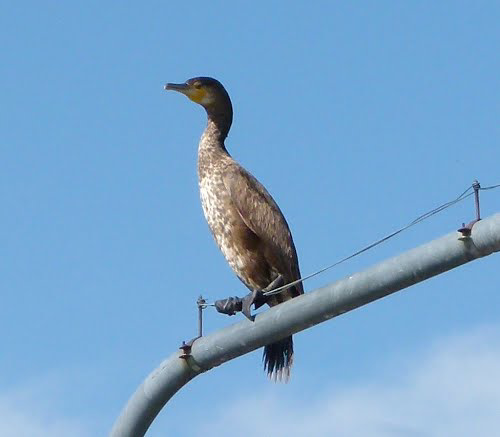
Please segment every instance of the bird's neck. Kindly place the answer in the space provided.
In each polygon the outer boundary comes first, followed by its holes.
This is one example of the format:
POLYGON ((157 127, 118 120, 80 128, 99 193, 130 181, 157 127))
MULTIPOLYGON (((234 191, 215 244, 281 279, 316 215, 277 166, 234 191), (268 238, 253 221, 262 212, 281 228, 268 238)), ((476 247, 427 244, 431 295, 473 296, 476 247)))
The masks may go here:
POLYGON ((230 120, 229 122, 223 117, 214 118, 209 113, 207 124, 200 141, 199 147, 199 151, 215 152, 219 152, 223 151, 227 153, 225 146, 224 141, 229 131, 230 125, 230 120))
POLYGON ((209 115, 207 126, 201 137, 198 149, 198 170, 200 180, 206 176, 216 168, 218 164, 224 161, 228 158, 231 159, 229 154, 226 149, 224 142, 226 136, 229 129, 221 129, 221 123, 214 121, 209 115))
POLYGON ((232 109, 229 107, 222 110, 217 110, 217 108, 207 108, 207 126, 204 132, 209 134, 213 137, 218 139, 222 143, 223 143, 228 134, 231 127, 232 121, 232 109))

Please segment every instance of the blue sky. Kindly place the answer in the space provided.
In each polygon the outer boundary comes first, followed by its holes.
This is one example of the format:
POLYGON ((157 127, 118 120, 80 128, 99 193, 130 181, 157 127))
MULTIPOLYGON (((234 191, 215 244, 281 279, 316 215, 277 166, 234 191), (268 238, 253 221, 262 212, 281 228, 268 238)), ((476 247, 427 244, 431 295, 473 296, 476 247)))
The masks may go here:
MULTIPOLYGON (((0 32, 4 45, 0 78, 3 103, 0 107, 1 163, 0 265, 2 356, 0 363, 0 434, 7 436, 105 436, 124 404, 144 377, 196 331, 195 300, 200 293, 211 299, 246 293, 212 241, 199 204, 196 170, 197 143, 205 125, 205 112, 182 96, 162 91, 165 82, 180 82, 197 75, 210 75, 223 82, 232 98, 236 116, 227 143, 229 152, 265 184, 285 213, 295 238, 303 275, 335 261, 460 194, 476 178, 486 185, 499 183, 500 58, 498 54, 500 8, 497 2, 320 2, 228 4, 224 2, 25 2, 0 5, 0 32)), ((262 435, 304 435, 302 424, 311 436, 472 435, 467 431, 481 425, 482 435, 492 435, 500 424, 500 378, 498 254, 465 266, 295 336, 296 362, 289 385, 269 383, 261 368, 261 350, 240 358, 195 379, 165 407, 147 435, 223 436, 236 434, 222 425, 228 411, 262 435), (247 417, 254 406, 256 417, 247 417)), ((304 284, 308 291, 451 231, 474 216, 470 198, 367 253, 304 284)), ((499 211, 500 194, 495 190, 482 193, 483 216, 499 211)), ((205 325, 211 331, 236 321, 208 311, 205 325)))

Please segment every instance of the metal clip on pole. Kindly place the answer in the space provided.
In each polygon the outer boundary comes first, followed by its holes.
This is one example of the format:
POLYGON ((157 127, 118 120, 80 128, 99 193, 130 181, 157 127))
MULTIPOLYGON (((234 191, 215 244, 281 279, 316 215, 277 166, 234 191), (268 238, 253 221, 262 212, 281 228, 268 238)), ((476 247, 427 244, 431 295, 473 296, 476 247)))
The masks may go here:
POLYGON ((199 338, 203 336, 203 311, 207 306, 206 300, 200 295, 197 300, 198 314, 198 335, 186 343, 184 340, 179 348, 184 352, 178 357, 185 359, 190 356, 193 343, 199 338))
POLYGON ((468 224, 462 223, 462 227, 457 232, 461 232, 463 237, 470 237, 472 229, 475 223, 481 220, 480 215, 480 208, 479 197, 480 183, 475 179, 472 184, 474 191, 475 206, 476 214, 476 219, 472 221, 468 224))

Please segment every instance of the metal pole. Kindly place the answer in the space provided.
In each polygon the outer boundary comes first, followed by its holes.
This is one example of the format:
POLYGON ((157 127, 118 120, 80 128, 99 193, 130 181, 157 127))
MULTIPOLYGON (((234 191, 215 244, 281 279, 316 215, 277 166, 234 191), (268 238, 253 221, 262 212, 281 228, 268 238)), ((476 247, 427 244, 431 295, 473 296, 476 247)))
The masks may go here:
POLYGON ((500 251, 500 212, 493 216, 475 223, 470 237, 464 237, 458 232, 454 232, 378 264, 362 272, 357 273, 324 287, 295 298, 258 315, 254 322, 245 320, 196 340, 192 346, 191 353, 184 358, 179 358, 184 352, 178 351, 162 362, 159 367, 150 374, 131 397, 111 431, 111 437, 139 437, 144 435, 154 419, 166 403, 180 388, 197 375, 234 358, 346 312, 478 258, 500 251))

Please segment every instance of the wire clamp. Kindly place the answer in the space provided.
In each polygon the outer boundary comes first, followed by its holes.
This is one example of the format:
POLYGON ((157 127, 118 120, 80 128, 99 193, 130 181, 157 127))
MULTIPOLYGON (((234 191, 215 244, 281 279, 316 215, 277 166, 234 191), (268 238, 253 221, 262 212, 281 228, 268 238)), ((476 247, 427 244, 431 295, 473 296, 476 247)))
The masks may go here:
POLYGON ((476 219, 465 225, 465 223, 462 223, 462 227, 457 232, 461 232, 463 237, 470 237, 472 229, 475 223, 481 220, 480 215, 479 191, 481 188, 480 184, 477 180, 473 180, 472 187, 474 190, 474 196, 476 215, 476 219))
POLYGON ((183 341, 179 349, 182 349, 182 354, 178 356, 183 359, 187 359, 191 354, 192 345, 195 341, 203 336, 203 310, 209 305, 204 298, 200 295, 196 302, 198 309, 198 335, 186 343, 187 342, 183 341))
POLYGON ((207 307, 207 303, 205 299, 204 299, 201 294, 196 301, 198 309, 198 338, 203 336, 203 310, 207 307))
POLYGON ((182 359, 186 359, 191 355, 191 351, 192 345, 196 339, 193 339, 187 343, 184 341, 183 340, 182 344, 179 349, 183 350, 182 351, 182 354, 178 356, 182 359))

